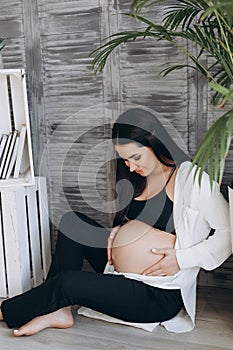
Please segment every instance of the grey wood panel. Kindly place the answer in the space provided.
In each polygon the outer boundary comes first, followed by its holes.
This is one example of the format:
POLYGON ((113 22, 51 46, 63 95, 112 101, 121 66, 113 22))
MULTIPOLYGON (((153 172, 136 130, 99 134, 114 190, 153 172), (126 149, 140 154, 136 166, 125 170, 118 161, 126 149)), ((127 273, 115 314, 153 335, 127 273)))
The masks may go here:
POLYGON ((34 162, 34 166, 36 174, 39 173, 38 169, 42 151, 46 142, 45 118, 44 107, 44 96, 42 76, 41 50, 40 31, 38 13, 37 1, 32 1, 22 0, 23 9, 25 45, 27 80, 29 105, 32 134, 34 162))
MULTIPOLYGON (((111 200, 114 175, 112 165, 107 160, 111 150, 108 144, 103 143, 110 137, 111 131, 109 125, 115 120, 119 113, 128 107, 137 105, 148 107, 167 118, 166 124, 173 137, 180 136, 192 156, 195 152, 205 131, 222 112, 212 108, 209 102, 209 93, 206 85, 194 71, 183 69, 164 78, 159 74, 168 62, 176 63, 185 62, 186 58, 165 41, 157 42, 152 39, 141 40, 122 46, 111 55, 104 73, 95 76, 91 68, 90 52, 100 44, 103 38, 119 30, 136 28, 136 23, 121 14, 128 11, 131 0, 87 0, 34 0, 0 0, 0 36, 7 37, 6 46, 3 52, 4 68, 17 68, 26 67, 28 78, 28 92, 36 173, 40 172, 40 160, 45 153, 41 172, 47 174, 51 223, 57 223, 68 203, 70 209, 81 210, 102 223, 111 222, 112 216, 99 210, 99 196, 106 201, 111 200), (78 176, 80 169, 83 175, 81 193, 78 185, 78 176), (96 186, 93 188, 93 178, 97 176, 96 186), (61 169, 60 159, 65 160, 61 169), (43 152, 46 144, 49 152, 43 152), (60 181, 62 177, 62 188, 60 181)), ((232 275, 233 258, 213 273, 204 273, 200 279, 200 283, 233 287, 232 275)), ((233 181, 233 147, 227 159, 223 183, 225 187, 233 181)), ((151 19, 160 18, 166 8, 160 6, 157 11, 150 9, 147 13, 151 19)))
POLYGON ((0 5, 0 37, 5 38, 5 42, 6 46, 2 52, 4 68, 21 68, 25 66, 25 47, 24 36, 23 23, 22 2, 18 0, 11 0, 7 1, 5 0, 1 0, 0 5))
POLYGON ((24 47, 25 43, 24 38, 20 37, 18 38, 8 38, 6 42, 7 43, 7 47, 2 53, 2 57, 4 65, 4 68, 9 69, 19 68, 20 69, 25 66, 25 56, 24 47))
POLYGON ((105 148, 93 148, 103 142, 107 136, 105 126, 99 131, 93 127, 97 125, 102 126, 106 121, 106 117, 103 111, 103 93, 102 89, 103 79, 101 75, 95 76, 92 71, 90 53, 100 42, 101 29, 100 22, 101 7, 98 1, 85 2, 81 1, 39 1, 39 16, 41 32, 41 49, 43 61, 44 102, 46 118, 47 134, 53 144, 48 153, 48 163, 49 189, 51 201, 52 220, 57 223, 65 207, 70 206, 70 209, 82 211, 100 221, 106 222, 106 214, 95 209, 98 201, 98 194, 95 187, 91 186, 93 181, 92 177, 93 169, 102 168, 98 173, 98 191, 103 198, 107 192, 107 172, 105 164, 106 152, 105 148), (78 173, 84 157, 88 151, 88 158, 81 170, 83 179, 82 188, 85 193, 85 198, 81 195, 77 180, 78 173), (56 165, 61 157, 65 157, 62 169, 56 165), (57 178, 62 170, 62 188, 57 182, 57 178), (91 199, 92 207, 88 204, 91 199))
MULTIPOLYGON (((148 107, 167 118, 178 131, 188 147, 188 117, 187 100, 188 96, 187 81, 187 70, 185 69, 178 72, 174 72, 166 77, 162 77, 160 73, 163 69, 167 67, 169 62, 174 63, 180 63, 186 60, 172 45, 165 41, 158 42, 152 38, 146 38, 145 40, 141 39, 134 42, 123 45, 120 50, 120 74, 122 94, 122 99, 124 104, 137 104, 148 107)), ((133 30, 139 28, 145 28, 145 26, 139 26, 136 21, 129 21, 127 16, 119 15, 118 25, 120 30, 133 30)), ((159 21, 164 10, 164 8, 160 6, 157 11, 151 10, 145 13, 146 17, 155 21, 159 21)), ((119 1, 119 12, 126 12, 129 8, 131 1, 119 1)))

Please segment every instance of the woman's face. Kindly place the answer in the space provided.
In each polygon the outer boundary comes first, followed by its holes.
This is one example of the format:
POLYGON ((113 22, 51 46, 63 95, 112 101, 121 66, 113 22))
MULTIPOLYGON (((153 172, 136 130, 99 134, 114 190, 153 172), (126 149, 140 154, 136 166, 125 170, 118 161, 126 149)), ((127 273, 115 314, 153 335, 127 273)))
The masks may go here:
POLYGON ((137 142, 132 142, 127 144, 122 145, 118 144, 115 145, 115 148, 120 157, 124 160, 127 167, 129 168, 130 172, 134 171, 138 174, 142 176, 148 176, 152 174, 161 164, 158 160, 153 151, 151 147, 141 146, 137 142))

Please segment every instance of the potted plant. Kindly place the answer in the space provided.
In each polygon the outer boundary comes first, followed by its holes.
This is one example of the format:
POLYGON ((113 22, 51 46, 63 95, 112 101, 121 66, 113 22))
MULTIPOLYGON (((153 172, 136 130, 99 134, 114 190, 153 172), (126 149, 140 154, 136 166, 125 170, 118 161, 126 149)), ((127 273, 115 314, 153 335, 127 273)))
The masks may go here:
MULTIPOLYGON (((91 53, 94 57, 93 64, 95 71, 102 71, 105 65, 107 58, 114 49, 121 44, 141 38, 153 37, 156 40, 167 40, 188 56, 190 59, 189 67, 197 70, 207 79, 209 87, 213 92, 212 104, 223 110, 223 115, 213 124, 204 137, 199 147, 193 160, 193 165, 198 163, 199 167, 198 175, 200 184, 203 172, 207 166, 210 177, 211 185, 213 180, 221 182, 223 175, 226 157, 231 144, 233 125, 233 89, 232 85, 233 81, 233 4, 232 0, 174 0, 174 2, 168 4, 166 0, 134 0, 129 11, 126 15, 142 23, 145 27, 143 30, 127 31, 116 33, 107 38, 107 42, 91 53), (161 23, 154 23, 141 15, 145 7, 157 7, 160 4, 166 5, 164 17, 162 18, 161 23), (187 40, 193 42, 198 49, 198 53, 196 54, 187 50, 187 40), (202 59, 205 54, 211 57, 211 63, 207 66, 203 66, 202 59)), ((162 71, 164 76, 175 70, 188 66, 180 64, 171 66, 162 71)))

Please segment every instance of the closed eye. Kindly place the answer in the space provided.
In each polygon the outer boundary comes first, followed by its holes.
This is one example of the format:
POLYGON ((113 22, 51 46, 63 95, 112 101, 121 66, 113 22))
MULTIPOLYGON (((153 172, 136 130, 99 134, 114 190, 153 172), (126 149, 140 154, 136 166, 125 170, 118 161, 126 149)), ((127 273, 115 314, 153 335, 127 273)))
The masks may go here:
POLYGON ((133 159, 135 161, 139 161, 141 159, 141 155, 134 155, 130 156, 128 159, 124 159, 124 161, 127 165, 129 161, 131 159, 133 159))

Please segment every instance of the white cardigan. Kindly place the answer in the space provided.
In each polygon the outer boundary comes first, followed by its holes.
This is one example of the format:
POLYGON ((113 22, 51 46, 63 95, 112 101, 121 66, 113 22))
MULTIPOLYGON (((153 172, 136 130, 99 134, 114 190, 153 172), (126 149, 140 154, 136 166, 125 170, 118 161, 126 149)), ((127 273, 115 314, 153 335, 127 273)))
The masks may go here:
MULTIPOLYGON (((200 187, 198 183, 198 176, 193 181, 194 168, 189 174, 191 162, 185 162, 180 165, 175 179, 174 206, 173 212, 176 235, 176 242, 175 246, 178 263, 180 267, 180 271, 173 276, 158 277, 127 273, 122 273, 128 278, 135 279, 156 287, 169 289, 180 288, 185 308, 176 316, 172 319, 162 323, 167 330, 175 332, 184 332, 192 330, 195 324, 196 294, 196 282, 198 273, 201 268, 208 270, 214 269, 223 263, 232 254, 231 243, 229 212, 228 204, 220 193, 218 185, 214 184, 211 191, 209 177, 205 172, 203 175, 200 187), (215 228, 215 233, 209 237, 210 228, 215 228)), ((138 324, 128 323, 132 325, 152 331, 159 323, 147 324, 138 324)), ((113 266, 107 265, 104 273, 120 274, 113 270, 113 266)), ((102 318, 112 322, 128 324, 119 320, 109 318, 107 319, 102 314, 102 318)), ((100 313, 97 318, 101 318, 100 313)))

